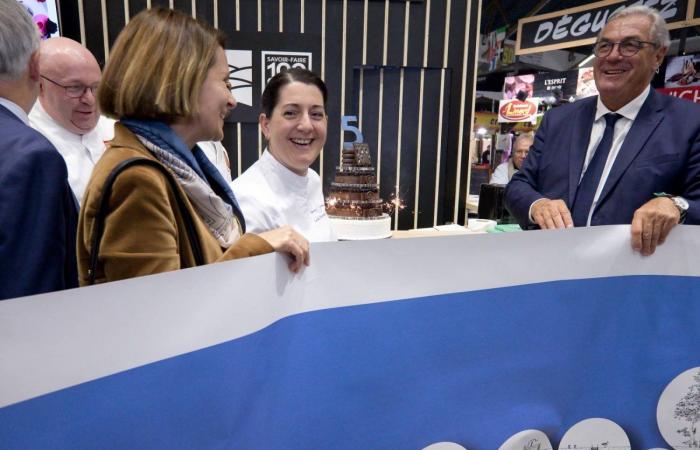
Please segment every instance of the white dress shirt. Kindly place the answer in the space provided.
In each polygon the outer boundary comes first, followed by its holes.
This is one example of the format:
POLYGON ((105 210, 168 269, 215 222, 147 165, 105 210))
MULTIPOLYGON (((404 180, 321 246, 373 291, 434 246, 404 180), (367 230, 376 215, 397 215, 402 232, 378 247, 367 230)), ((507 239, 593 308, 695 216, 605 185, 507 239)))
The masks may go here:
MULTIPOLYGON (((606 127, 605 114, 613 112, 621 116, 615 124, 613 138, 613 142, 600 178, 592 204, 588 214, 586 225, 590 226, 591 218, 617 156, 632 125, 648 96, 650 91, 650 86, 646 86, 648 87, 637 97, 616 111, 611 111, 604 105, 599 96, 597 100, 597 105, 593 125, 590 136, 583 168, 579 179, 579 183, 584 174, 603 136, 606 127)), ((545 199, 538 199, 530 205, 529 220, 534 223, 532 219, 532 207, 538 202, 545 199)))
MULTIPOLYGON (((586 225, 590 226, 591 218, 614 163, 628 133, 632 125, 649 94, 650 88, 648 85, 647 88, 637 97, 616 111, 613 112, 621 116, 617 121, 615 125, 613 137, 613 142, 600 179, 588 216, 586 225)), ((606 127, 605 114, 611 113, 598 96, 597 103, 597 108, 582 172, 580 180, 585 172, 594 154, 597 147, 602 139, 606 127)))
MULTIPOLYGON (((509 167, 510 161, 505 161, 497 166, 493 173, 491 178, 489 184, 495 184, 506 185, 510 181, 509 172, 509 167)), ((513 174, 517 173, 519 171, 515 170, 513 174)))
POLYGON ((337 239, 331 227, 330 220, 326 213, 321 181, 317 173, 309 168, 305 176, 298 175, 279 163, 266 149, 259 160, 234 181, 231 186, 245 218, 247 232, 257 233, 274 229, 287 224, 291 226, 311 242, 335 241, 337 239))
POLYGON ((29 114, 29 121, 32 127, 44 135, 56 148, 66 163, 68 171, 68 181, 78 201, 82 204, 82 197, 91 175, 93 168, 105 150, 105 142, 114 139, 114 120, 101 116, 98 120, 96 127, 83 135, 73 133, 57 123, 44 109, 38 100, 29 114))

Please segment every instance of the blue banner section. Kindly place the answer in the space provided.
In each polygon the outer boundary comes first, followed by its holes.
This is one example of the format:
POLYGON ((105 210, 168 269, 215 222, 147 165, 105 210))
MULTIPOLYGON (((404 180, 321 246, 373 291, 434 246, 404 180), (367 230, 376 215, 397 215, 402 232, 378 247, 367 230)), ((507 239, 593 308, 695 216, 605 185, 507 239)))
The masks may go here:
POLYGON ((246 337, 93 381, 0 409, 0 449, 226 449, 419 449, 438 441, 454 441, 471 450, 496 450, 512 434, 530 428, 543 430, 556 445, 566 430, 581 419, 605 416, 625 428, 634 450, 666 446, 656 426, 656 406, 662 390, 677 374, 700 364, 700 304, 695 297, 700 287, 700 278, 672 276, 629 276, 622 277, 552 282, 324 310, 290 316, 246 337))

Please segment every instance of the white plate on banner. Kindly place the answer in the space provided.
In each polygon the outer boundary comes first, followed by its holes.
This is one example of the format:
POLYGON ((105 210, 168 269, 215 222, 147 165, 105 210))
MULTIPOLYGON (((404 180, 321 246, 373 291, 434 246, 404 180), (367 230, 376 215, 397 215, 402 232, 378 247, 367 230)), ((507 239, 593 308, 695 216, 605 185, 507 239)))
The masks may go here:
POLYGON ((460 445, 453 442, 440 442, 429 445, 422 450, 467 450, 466 448, 460 445))
POLYGON ((682 373, 672 380, 661 394, 657 408, 657 422, 660 433, 668 445, 677 450, 691 448, 700 448, 700 423, 696 420, 700 418, 700 367, 695 367, 682 373), (695 423, 691 420, 695 418, 695 423))
POLYGON ((564 435, 558 447, 559 450, 600 448, 631 449, 630 442, 624 430, 618 425, 609 419, 599 418, 590 418, 577 423, 568 430, 564 435))
POLYGON ((498 450, 552 450, 552 446, 547 436, 542 432, 538 430, 525 430, 514 435, 507 440, 498 450))

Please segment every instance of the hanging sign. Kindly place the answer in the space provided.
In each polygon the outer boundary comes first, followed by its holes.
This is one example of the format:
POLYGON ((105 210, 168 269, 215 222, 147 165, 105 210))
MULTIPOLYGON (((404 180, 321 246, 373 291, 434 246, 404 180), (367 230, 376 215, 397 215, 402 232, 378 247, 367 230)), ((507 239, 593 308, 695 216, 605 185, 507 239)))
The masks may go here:
POLYGON ((516 49, 516 54, 520 55, 593 44, 597 36, 613 13, 628 6, 639 5, 644 5, 657 9, 671 29, 687 26, 697 22, 689 19, 693 17, 693 11, 689 11, 691 5, 697 11, 698 7, 687 0, 604 0, 593 3, 560 11, 522 19, 518 21, 518 27, 516 49))
POLYGON ((498 120, 500 123, 517 122, 533 122, 536 120, 536 116, 540 99, 538 98, 529 98, 524 101, 516 100, 518 99, 501 100, 499 104, 499 116, 498 120))

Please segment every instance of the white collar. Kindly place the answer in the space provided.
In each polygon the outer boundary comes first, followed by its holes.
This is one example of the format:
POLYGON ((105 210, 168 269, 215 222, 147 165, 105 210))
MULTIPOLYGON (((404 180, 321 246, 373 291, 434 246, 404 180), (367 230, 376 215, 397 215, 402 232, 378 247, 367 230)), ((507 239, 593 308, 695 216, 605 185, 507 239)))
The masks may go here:
MULTIPOLYGON (((614 112, 632 121, 634 121, 642 107, 648 96, 650 91, 650 86, 648 85, 642 92, 642 93, 622 107, 615 111, 614 112)), ((600 96, 598 96, 596 113, 595 118, 596 121, 608 113, 613 112, 606 107, 601 100, 600 96)))
POLYGON ((277 160, 267 148, 259 158, 262 164, 279 174, 280 179, 282 182, 290 187, 302 188, 306 186, 308 181, 308 170, 306 175, 301 176, 292 171, 277 160))
POLYGON ((18 105, 11 101, 5 98, 0 97, 0 104, 6 108, 16 116, 23 122, 27 125, 29 125, 29 121, 27 113, 18 105))

